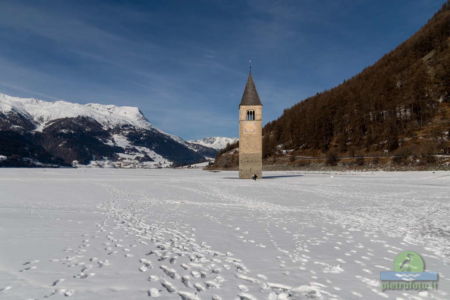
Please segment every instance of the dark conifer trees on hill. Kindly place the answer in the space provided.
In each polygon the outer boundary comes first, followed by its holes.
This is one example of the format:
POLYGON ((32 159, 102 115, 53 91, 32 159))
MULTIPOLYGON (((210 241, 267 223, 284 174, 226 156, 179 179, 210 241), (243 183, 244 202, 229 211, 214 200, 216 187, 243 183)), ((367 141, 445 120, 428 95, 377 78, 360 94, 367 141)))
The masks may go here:
MULTIPOLYGON (((442 133, 449 130, 448 116, 444 115, 449 108, 450 94, 450 5, 446 4, 422 29, 396 49, 386 55, 372 66, 337 87, 309 98, 284 111, 280 118, 266 125, 264 129, 264 148, 266 157, 274 153, 277 146, 288 149, 326 152, 334 147, 339 153, 348 152, 351 147, 359 151, 392 151, 400 147, 407 140, 425 134, 421 132, 429 126, 435 126, 439 117, 442 133)), ((430 135, 423 138, 434 138, 430 135)))

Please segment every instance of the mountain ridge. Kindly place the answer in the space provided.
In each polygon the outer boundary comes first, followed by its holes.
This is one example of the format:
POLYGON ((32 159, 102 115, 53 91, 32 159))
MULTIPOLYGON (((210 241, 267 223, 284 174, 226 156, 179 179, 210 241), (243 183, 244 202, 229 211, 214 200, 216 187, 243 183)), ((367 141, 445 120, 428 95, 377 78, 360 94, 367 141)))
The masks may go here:
POLYGON ((37 125, 36 131, 41 131, 51 120, 81 116, 91 117, 96 120, 105 127, 110 128, 120 125, 132 125, 136 127, 148 129, 153 127, 151 123, 147 120, 141 111, 137 107, 125 106, 107 105, 95 103, 81 104, 60 100, 54 102, 41 100, 34 98, 23 98, 15 97, 0 93, 0 113, 15 112, 32 118, 37 125))
POLYGON ((232 144, 238 141, 238 138, 222 137, 217 137, 208 137, 200 139, 194 140, 188 140, 188 142, 192 144, 196 144, 211 148, 218 150, 221 150, 228 146, 226 145, 232 144))
POLYGON ((64 101, 45 101, 33 98, 19 98, 0 93, 0 151, 0 166, 58 166, 83 165, 129 167, 145 167, 156 168, 198 163, 214 157, 217 150, 203 146, 195 146, 177 136, 165 132, 153 126, 137 107, 108 105, 92 103, 86 104, 81 104, 64 101))

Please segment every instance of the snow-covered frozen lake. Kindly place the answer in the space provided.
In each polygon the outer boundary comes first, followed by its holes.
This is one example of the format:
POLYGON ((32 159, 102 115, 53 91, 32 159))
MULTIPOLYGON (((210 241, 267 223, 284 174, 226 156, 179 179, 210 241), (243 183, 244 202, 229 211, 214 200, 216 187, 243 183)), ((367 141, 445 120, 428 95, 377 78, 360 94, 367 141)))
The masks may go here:
POLYGON ((356 173, 266 172, 264 181, 238 180, 236 172, 208 172, 199 170, 33 169, 1 169, 0 174, 0 299, 152 299, 290 299, 450 299, 450 172, 356 173), (426 270, 440 272, 439 290, 431 292, 404 291, 382 293, 379 280, 380 271, 392 270, 394 256, 405 249, 419 252, 426 261, 426 270))

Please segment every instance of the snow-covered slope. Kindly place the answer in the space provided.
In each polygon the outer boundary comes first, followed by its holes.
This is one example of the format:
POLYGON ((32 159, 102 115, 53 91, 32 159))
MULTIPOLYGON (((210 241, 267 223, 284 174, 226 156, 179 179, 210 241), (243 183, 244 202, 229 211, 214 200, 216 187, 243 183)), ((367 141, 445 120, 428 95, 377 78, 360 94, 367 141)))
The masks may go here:
POLYGON ((106 129, 113 128, 117 126, 130 125, 139 128, 150 129, 152 126, 137 107, 106 105, 90 103, 85 105, 63 101, 49 102, 31 98, 19 98, 6 95, 0 93, 0 112, 7 114, 12 111, 28 117, 33 120, 37 126, 36 130, 41 131, 50 122, 57 119, 68 118, 73 118, 82 116, 91 118, 97 121, 106 129))
POLYGON ((80 104, 63 101, 50 102, 36 99, 13 97, 0 93, 0 154, 10 158, 0 162, 0 166, 33 166, 37 162, 52 165, 67 164, 128 167, 167 167, 171 165, 193 164, 205 161, 205 155, 197 150, 181 138, 165 132, 154 127, 145 117, 137 107, 94 104, 80 104), (13 162, 10 157, 16 158, 13 162))
POLYGON ((239 138, 219 137, 208 137, 203 139, 195 140, 191 140, 188 142, 195 144, 201 145, 202 146, 212 148, 216 150, 220 150, 224 148, 229 144, 231 144, 239 140, 237 139, 239 138))

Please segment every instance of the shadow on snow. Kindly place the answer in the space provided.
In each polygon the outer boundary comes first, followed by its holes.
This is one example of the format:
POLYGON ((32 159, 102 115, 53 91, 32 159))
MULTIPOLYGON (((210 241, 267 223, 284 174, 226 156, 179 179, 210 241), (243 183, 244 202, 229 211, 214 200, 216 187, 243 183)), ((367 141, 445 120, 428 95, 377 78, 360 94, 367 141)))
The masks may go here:
MULTIPOLYGON (((273 175, 269 176, 263 176, 262 179, 272 179, 283 178, 298 177, 302 177, 305 175, 273 175)), ((224 177, 224 179, 240 179, 237 177, 224 177)), ((260 178, 256 180, 261 180, 261 178, 260 178)), ((250 180, 252 179, 247 179, 250 180)))

